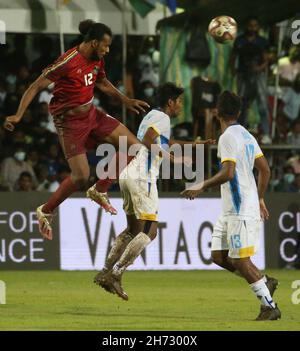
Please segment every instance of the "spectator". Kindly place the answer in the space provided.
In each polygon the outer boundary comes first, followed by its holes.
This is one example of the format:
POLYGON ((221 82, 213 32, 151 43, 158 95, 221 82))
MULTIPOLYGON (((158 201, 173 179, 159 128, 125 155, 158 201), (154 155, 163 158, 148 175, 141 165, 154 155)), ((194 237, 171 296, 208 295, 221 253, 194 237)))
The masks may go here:
POLYGON ((47 131, 52 133, 56 133, 56 130, 54 124, 53 119, 48 109, 48 104, 45 102, 41 102, 38 106, 38 116, 40 124, 41 127, 46 129, 47 131))
POLYGON ((139 98, 149 104, 151 108, 155 107, 155 87, 151 81, 145 81, 141 83, 140 90, 141 94, 140 92, 139 98))
POLYGON ((13 144, 24 144, 26 139, 25 136, 24 132, 21 130, 16 130, 12 133, 12 137, 11 140, 13 144))
POLYGON ((47 151, 43 162, 47 167, 50 178, 53 180, 55 179, 62 165, 63 160, 62 162, 60 159, 59 154, 60 150, 58 145, 56 144, 52 144, 49 146, 47 146, 47 151))
POLYGON ((63 180, 69 176, 70 176, 70 172, 68 168, 66 167, 64 167, 60 169, 58 175, 57 180, 52 182, 49 186, 48 192, 55 192, 59 186, 62 181, 63 183, 63 180))
POLYGON ((261 140, 262 144, 267 144, 271 143, 270 133, 269 118, 267 83, 268 53, 267 55, 268 44, 267 40, 260 36, 259 33, 260 26, 258 20, 252 17, 247 20, 245 32, 235 40, 230 60, 231 69, 234 76, 237 73, 238 94, 243 98, 243 106, 241 115, 239 119, 241 124, 247 127, 248 125, 247 117, 248 111, 253 101, 256 99, 261 120, 261 125, 263 132, 263 136, 261 140), (236 71, 236 59, 238 59, 238 65, 236 71))
POLYGON ((144 43, 144 47, 140 56, 139 54, 138 61, 138 68, 140 72, 140 78, 139 82, 141 83, 145 81, 151 81, 154 86, 157 87, 159 83, 159 76, 158 72, 155 68, 156 63, 154 62, 153 61, 153 54, 156 50, 155 49, 156 44, 155 41, 155 37, 150 36, 146 39, 144 43))
POLYGON ((35 174, 31 166, 25 161, 26 155, 25 148, 21 145, 16 145, 14 151, 13 157, 8 157, 3 160, 1 164, 0 171, 0 177, 2 181, 2 185, 7 186, 11 192, 14 188, 14 187, 22 172, 27 172, 31 174, 33 181, 34 185, 38 184, 36 180, 35 174))
POLYGON ((293 145, 300 145, 300 118, 299 118, 293 122, 291 131, 289 133, 287 137, 287 140, 288 144, 293 145))
POLYGON ((300 72, 300 47, 296 46, 292 46, 289 51, 289 55, 285 57, 280 58, 278 62, 278 66, 275 70, 274 72, 275 74, 278 68, 278 70, 280 87, 281 86, 285 91, 285 87, 292 87, 295 79, 296 77, 300 72))
POLYGON ((298 174, 299 172, 300 174, 300 156, 299 154, 295 154, 294 156, 289 158, 287 162, 287 164, 293 168, 294 173, 298 174))
POLYGON ((49 191, 49 187, 51 182, 49 181, 49 177, 48 168, 46 165, 40 164, 35 168, 37 177, 38 185, 36 189, 38 191, 49 191))
POLYGON ((299 173, 295 175, 295 179, 294 179, 293 183, 290 184, 288 188, 288 192, 300 193, 300 173, 299 173))
POLYGON ((300 73, 296 76, 295 80, 293 84, 293 88, 287 88, 284 92, 282 96, 282 99, 284 103, 283 111, 284 117, 288 120, 286 121, 291 122, 295 120, 299 117, 300 107, 300 73))
POLYGON ((30 82, 30 72, 27 66, 23 65, 18 69, 17 76, 17 80, 18 84, 23 84, 27 86, 30 82))
POLYGON ((39 95, 38 100, 39 103, 47 103, 48 106, 53 96, 52 92, 53 86, 54 88, 54 83, 51 83, 44 91, 43 89, 39 95))
POLYGON ((291 191, 289 190, 291 186, 295 180, 295 174, 294 169, 292 166, 288 165, 284 167, 284 174, 283 178, 281 182, 281 191, 291 191))
POLYGON ((192 136, 192 128, 193 130, 192 124, 187 122, 183 122, 174 126, 172 131, 173 137, 174 139, 179 140, 188 140, 192 141, 194 139, 190 136, 192 136))
POLYGON ((205 77, 199 77, 194 77, 191 82, 192 94, 192 112, 194 124, 194 129, 193 134, 196 139, 200 134, 200 129, 199 127, 203 126, 202 120, 204 120, 205 139, 215 138, 216 134, 216 130, 215 125, 217 113, 216 107, 217 99, 221 91, 219 83, 213 81, 205 77))
POLYGON ((37 149, 30 149, 27 155, 27 162, 33 169, 38 165, 39 159, 39 153, 37 149))
POLYGON ((32 175, 28 172, 22 172, 19 177, 15 186, 14 190, 19 191, 26 191, 26 192, 35 190, 34 189, 33 186, 33 182, 32 175))

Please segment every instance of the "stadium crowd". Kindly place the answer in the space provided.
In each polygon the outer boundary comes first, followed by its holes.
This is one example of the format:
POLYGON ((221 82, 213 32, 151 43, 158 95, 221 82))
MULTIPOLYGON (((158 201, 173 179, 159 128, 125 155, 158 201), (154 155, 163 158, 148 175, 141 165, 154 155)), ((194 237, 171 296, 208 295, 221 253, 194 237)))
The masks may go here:
MULTIPOLYGON (((63 179, 70 173, 60 147, 52 118, 48 111, 48 104, 51 98, 51 86, 38 95, 12 134, 3 128, 4 117, 15 113, 22 95, 33 80, 50 64, 60 55, 58 41, 50 36, 28 36, 21 34, 9 34, 8 45, 0 45, 0 117, 1 121, 0 126, 0 191, 55 191, 63 179)), ((146 100, 151 106, 155 108, 155 91, 159 83, 159 54, 157 37, 134 37, 129 39, 127 75, 125 83, 122 79, 122 39, 116 35, 111 48, 110 56, 106 63, 106 72, 110 80, 122 91, 126 91, 128 96, 146 100)), ((279 61, 274 70, 278 69, 281 87, 279 107, 277 116, 276 143, 295 145, 300 145, 300 121, 299 117, 300 101, 300 47, 291 47, 279 61)), ((203 77, 198 77, 191 82, 193 101, 199 101, 192 106, 193 123, 183 123, 173 127, 173 133, 176 138, 198 137, 207 138, 218 135, 218 129, 214 127, 216 100, 221 88, 219 84, 203 77)), ((274 191, 300 192, 300 151, 292 151, 277 152, 270 187, 274 191)), ((96 90, 94 104, 120 120, 122 119, 122 107, 96 90)), ((263 144, 271 144, 269 120, 262 122, 262 135, 259 129, 254 132, 263 144)), ((127 125, 135 134, 142 117, 127 112, 127 125)), ((99 160, 92 151, 88 156, 91 167, 91 184, 95 181, 96 174, 95 169, 99 160)), ((65 50, 75 45, 81 40, 75 37, 67 41, 65 50)), ((234 55, 245 55, 241 44, 234 46, 234 55)), ((176 190, 178 183, 174 182, 174 187, 168 186, 163 190, 176 190)), ((243 114, 243 119, 247 122, 247 116, 243 114)))

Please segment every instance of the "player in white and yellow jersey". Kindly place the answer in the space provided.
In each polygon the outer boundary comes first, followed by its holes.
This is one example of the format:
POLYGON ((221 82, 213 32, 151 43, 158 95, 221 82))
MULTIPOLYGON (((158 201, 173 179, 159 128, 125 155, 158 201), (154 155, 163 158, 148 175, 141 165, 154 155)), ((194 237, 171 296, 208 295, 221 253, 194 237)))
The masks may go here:
POLYGON ((182 194, 186 197, 192 199, 206 189, 221 184, 222 213, 215 226, 212 236, 212 256, 214 263, 232 272, 237 273, 246 279, 254 292, 261 302, 261 310, 257 320, 275 320, 281 317, 280 311, 274 302, 272 296, 278 284, 278 280, 263 275, 250 259, 258 251, 259 236, 261 221, 269 218, 269 214, 264 201, 264 194, 267 187, 270 175, 270 170, 267 162, 256 140, 244 127, 237 123, 241 108, 241 100, 237 95, 225 90, 218 99, 218 112, 222 134, 219 139, 218 146, 218 157, 221 163, 220 171, 213 177, 204 181, 201 185, 185 190, 182 194), (254 166, 258 171, 258 187, 257 187, 253 172, 254 166))
POLYGON ((137 137, 144 145, 139 151, 137 155, 120 174, 119 181, 121 192, 124 202, 123 208, 127 216, 128 227, 117 238, 106 260, 103 270, 96 275, 95 282, 108 291, 116 294, 125 300, 129 299, 121 285, 121 276, 128 266, 133 263, 146 246, 156 237, 157 230, 158 200, 157 181, 162 160, 162 157, 167 157, 173 162, 183 163, 184 159, 170 154, 167 149, 171 145, 175 143, 180 145, 189 144, 199 144, 214 143, 213 140, 190 142, 186 141, 170 140, 171 128, 170 118, 174 118, 178 116, 182 108, 182 95, 184 90, 171 83, 166 83, 159 87, 157 94, 159 108, 151 110, 144 118, 141 123, 138 132, 137 137))

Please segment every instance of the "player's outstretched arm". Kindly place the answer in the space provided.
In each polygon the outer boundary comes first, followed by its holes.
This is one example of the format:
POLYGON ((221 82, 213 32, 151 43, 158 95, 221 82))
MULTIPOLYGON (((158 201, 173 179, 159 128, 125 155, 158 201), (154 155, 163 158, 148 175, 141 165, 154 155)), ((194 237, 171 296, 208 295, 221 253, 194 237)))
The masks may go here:
POLYGON ((183 156, 181 157, 176 157, 172 154, 166 150, 165 150, 155 143, 155 141, 159 136, 159 135, 156 131, 156 130, 151 127, 149 127, 146 132, 143 139, 142 143, 154 154, 152 155, 158 155, 163 158, 169 160, 173 163, 178 164, 184 164, 188 167, 191 167, 192 163, 192 159, 188 157, 183 156))
POLYGON ((13 131, 15 127, 15 124, 19 123, 22 118, 24 114, 24 113, 31 102, 38 93, 39 92, 49 86, 52 82, 52 81, 46 78, 42 75, 41 75, 32 83, 24 93, 22 97, 17 111, 15 115, 13 115, 6 117, 4 124, 4 128, 10 131, 13 131))
POLYGON ((260 208, 261 218, 264 220, 269 218, 269 213, 264 201, 264 195, 268 186, 269 181, 270 177, 270 169, 267 161, 265 157, 263 155, 262 157, 258 157, 255 161, 254 165, 255 167, 258 171, 258 192, 260 208))
POLYGON ((232 180, 234 178, 235 170, 235 162, 231 161, 225 161, 222 163, 222 167, 220 171, 212 177, 199 184, 198 186, 196 185, 192 186, 192 188, 184 190, 184 191, 180 194, 189 199, 193 199, 205 190, 209 188, 217 186, 227 182, 228 181, 232 180))
POLYGON ((96 87, 104 93, 112 97, 116 98, 130 110, 138 114, 141 112, 146 112, 145 109, 150 107, 146 102, 139 100, 130 98, 121 93, 107 78, 101 78, 96 81, 96 87))
POLYGON ((183 146, 184 145, 188 145, 190 144, 194 146, 201 144, 207 145, 211 145, 216 144, 216 140, 213 139, 201 140, 196 139, 195 141, 180 140, 170 139, 169 144, 169 145, 178 144, 183 146))

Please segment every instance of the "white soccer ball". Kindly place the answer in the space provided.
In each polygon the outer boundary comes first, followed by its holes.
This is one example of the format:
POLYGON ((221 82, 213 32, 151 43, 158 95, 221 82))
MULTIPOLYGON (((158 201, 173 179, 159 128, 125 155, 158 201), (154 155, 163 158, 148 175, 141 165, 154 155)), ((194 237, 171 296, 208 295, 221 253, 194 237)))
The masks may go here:
POLYGON ((232 41, 236 38, 237 30, 237 23, 232 17, 224 15, 223 16, 219 16, 213 19, 210 23, 208 27, 208 31, 215 41, 219 43, 226 43, 232 41))

